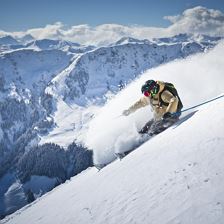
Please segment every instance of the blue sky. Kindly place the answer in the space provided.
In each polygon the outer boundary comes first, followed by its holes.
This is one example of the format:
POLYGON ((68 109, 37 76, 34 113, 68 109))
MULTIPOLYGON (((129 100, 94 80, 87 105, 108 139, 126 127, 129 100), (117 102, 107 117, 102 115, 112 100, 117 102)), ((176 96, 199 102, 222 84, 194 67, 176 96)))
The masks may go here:
POLYGON ((52 24, 59 21, 68 26, 83 24, 89 24, 90 26, 94 26, 106 23, 113 23, 125 25, 130 25, 135 24, 147 26, 166 27, 171 23, 167 20, 163 19, 164 16, 181 14, 185 10, 199 5, 202 6, 213 9, 217 9, 224 11, 224 0, 110 0, 112 1, 104 0, 0 0, 0 30, 9 31, 20 31, 32 28, 45 26, 47 24, 52 24))

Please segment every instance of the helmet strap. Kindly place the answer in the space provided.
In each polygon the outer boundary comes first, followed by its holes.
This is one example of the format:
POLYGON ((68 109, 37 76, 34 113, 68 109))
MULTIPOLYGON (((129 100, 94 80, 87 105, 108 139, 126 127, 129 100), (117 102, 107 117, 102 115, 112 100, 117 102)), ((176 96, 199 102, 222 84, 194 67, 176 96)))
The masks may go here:
POLYGON ((151 95, 154 96, 158 93, 159 88, 160 87, 156 84, 151 91, 151 95))

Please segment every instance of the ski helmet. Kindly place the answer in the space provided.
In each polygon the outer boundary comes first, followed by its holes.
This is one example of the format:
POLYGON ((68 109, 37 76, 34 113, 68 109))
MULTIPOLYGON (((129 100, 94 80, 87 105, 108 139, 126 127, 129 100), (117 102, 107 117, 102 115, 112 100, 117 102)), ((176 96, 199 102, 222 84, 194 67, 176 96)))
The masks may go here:
POLYGON ((142 85, 141 91, 143 91, 141 92, 145 94, 143 95, 149 96, 151 94, 156 95, 154 94, 158 93, 158 86, 156 82, 157 81, 151 80, 147 80, 149 81, 146 81, 144 85, 142 85), (148 93, 148 95, 146 94, 144 93, 148 93))

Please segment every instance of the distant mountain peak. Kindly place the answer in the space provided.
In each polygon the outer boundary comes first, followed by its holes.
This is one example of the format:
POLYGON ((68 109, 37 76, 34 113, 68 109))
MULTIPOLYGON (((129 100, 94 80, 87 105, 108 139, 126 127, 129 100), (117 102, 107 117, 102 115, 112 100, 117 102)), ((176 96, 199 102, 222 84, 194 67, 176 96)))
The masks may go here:
POLYGON ((19 44, 18 41, 11 36, 9 35, 5 35, 7 36, 0 37, 0 45, 15 45, 19 44))
POLYGON ((125 44, 130 43, 141 43, 146 44, 144 43, 148 44, 151 42, 147 39, 140 40, 132 37, 122 37, 121 39, 116 42, 115 41, 115 45, 125 44))
POLYGON ((176 43, 191 42, 195 41, 200 42, 204 42, 202 41, 209 42, 216 42, 223 38, 221 37, 215 37, 207 35, 201 34, 194 34, 182 33, 169 37, 159 38, 155 38, 152 40, 158 43, 176 43))
POLYGON ((67 46, 70 47, 80 47, 80 44, 71 42, 69 41, 62 40, 46 39, 39 39, 41 40, 36 40, 32 41, 26 45, 29 47, 31 46, 36 47, 37 47, 42 50, 53 49, 60 49, 67 46))
POLYGON ((19 38, 17 38, 18 40, 19 41, 24 44, 26 44, 34 40, 35 39, 31 34, 27 34, 19 38))

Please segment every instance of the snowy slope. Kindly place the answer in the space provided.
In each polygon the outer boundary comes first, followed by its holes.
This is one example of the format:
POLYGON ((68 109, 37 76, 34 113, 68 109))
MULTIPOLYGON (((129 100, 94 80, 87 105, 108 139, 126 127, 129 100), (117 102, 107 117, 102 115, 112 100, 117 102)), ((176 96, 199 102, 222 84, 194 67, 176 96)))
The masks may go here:
POLYGON ((97 114, 90 124, 89 131, 86 135, 86 144, 94 150, 94 162, 105 162, 110 163, 99 172, 94 168, 89 169, 60 186, 30 205, 3 220, 3 223, 103 223, 158 223, 186 223, 205 224, 216 223, 220 224, 224 222, 223 209, 224 204, 223 189, 224 185, 223 158, 224 137, 223 132, 224 125, 223 98, 205 105, 195 110, 196 112, 185 121, 181 122, 148 141, 121 161, 110 162, 114 160, 113 152, 125 150, 134 144, 139 137, 137 131, 151 116, 147 107, 128 118, 111 119, 118 114, 132 102, 140 97, 139 86, 145 80, 149 78, 168 79, 176 84, 186 108, 202 101, 223 93, 223 43, 220 43, 215 49, 205 54, 200 54, 181 61, 176 61, 146 72, 138 79, 130 84, 120 93, 106 104, 97 114))
POLYGON ((43 109, 44 90, 51 79, 68 66, 74 55, 58 50, 37 51, 33 50, 22 49, 6 53, 1 53, 0 57, 0 112, 1 131, 0 137, 1 151, 8 151, 7 148, 10 148, 22 134, 30 128, 32 128, 32 124, 36 122, 41 117, 42 122, 46 118, 46 114, 43 109), (41 101, 39 97, 42 97, 41 101), (3 135, 5 136, 3 140, 3 135))
MULTIPOLYGON (((71 155, 55 145, 47 145, 32 151, 31 149, 38 144, 39 139, 38 134, 46 134, 51 127, 55 124, 50 114, 54 109, 54 103, 52 97, 44 93, 44 91, 49 82, 70 64, 76 55, 69 52, 56 49, 38 50, 22 48, 18 50, 8 50, 0 53, 0 187, 0 218, 6 214, 10 214, 28 203, 27 198, 27 193, 31 191, 34 196, 38 197, 55 187, 59 183, 64 181, 74 171, 81 170, 81 161, 74 170, 74 162, 69 159, 71 155), (49 159, 54 160, 54 156, 58 157, 54 162, 48 163, 49 159), (33 187, 39 181, 39 186, 33 187)), ((72 148, 69 153, 76 156, 83 162, 81 158, 82 153, 74 153, 76 147, 72 148)), ((88 163, 84 161, 82 164, 88 163)))
POLYGON ((11 223, 22 224, 31 222, 35 224, 62 223, 109 223, 140 223, 163 224, 167 223, 202 224, 208 224, 215 223, 220 224, 224 222, 224 194, 223 190, 224 186, 224 169, 223 164, 224 154, 223 150, 224 146, 224 138, 223 131, 224 127, 223 98, 217 101, 201 107, 193 116, 184 122, 170 128, 147 142, 135 151, 121 161, 116 161, 98 172, 93 168, 86 171, 52 191, 33 204, 28 206, 3 220, 3 223, 11 223))
POLYGON ((72 59, 73 55, 64 52, 59 50, 49 50, 37 51, 29 49, 23 49, 5 53, 0 53, 0 62, 1 78, 4 79, 6 89, 13 82, 18 85, 21 84, 17 87, 29 88, 30 89, 35 87, 42 82, 42 86, 46 88, 46 84, 57 74, 67 67, 72 59))
MULTIPOLYGON (((152 77, 172 81, 177 84, 178 89, 186 93, 183 98, 186 106, 193 102, 197 102, 220 93, 220 70, 223 70, 223 57, 218 58, 214 57, 201 63, 196 58, 188 61, 183 69, 184 62, 177 61, 167 67, 163 66, 146 73, 130 88, 126 88, 122 92, 123 96, 112 96, 139 75, 144 70, 178 58, 183 58, 195 53, 207 51, 207 45, 193 42, 163 45, 165 44, 156 45, 145 40, 141 41, 135 39, 127 38, 115 45, 100 48, 81 54, 72 54, 70 50, 65 50, 61 41, 41 40, 30 45, 30 49, 10 50, 0 54, 0 66, 1 70, 0 77, 0 163, 0 185, 5 184, 5 178, 12 180, 0 193, 0 214, 4 213, 8 208, 16 209, 26 202, 27 197, 24 197, 25 185, 38 179, 47 178, 48 181, 43 181, 39 191, 44 193, 46 188, 45 183, 49 183, 50 189, 57 179, 58 184, 92 165, 92 151, 87 151, 81 146, 76 145, 74 141, 79 141, 94 150, 94 160, 98 162, 105 161, 110 162, 114 159, 113 151, 126 150, 138 140, 137 130, 151 115, 147 110, 125 120, 111 120, 140 96, 139 88, 144 80, 152 77), (207 92, 195 97, 193 101, 189 100, 192 96, 181 83, 190 81, 190 71, 197 71, 200 78, 208 68, 207 64, 211 63, 215 58, 215 65, 210 70, 213 77, 217 78, 213 84, 217 85, 215 91, 206 88, 207 92), (112 97, 117 103, 108 114, 108 105, 102 109, 106 112, 99 110, 106 101, 112 97), (90 132, 87 132, 90 119, 94 119, 90 126, 90 132), (103 126, 94 125, 98 118, 103 126), (189 71, 186 67, 195 66, 189 71), (17 195, 24 200, 19 202, 17 195), (116 142, 117 134, 121 137, 116 142), (101 138, 107 146, 101 143, 101 138), (149 116, 143 116, 146 112, 149 116), (193 60, 198 63, 192 64, 193 60), (183 82, 180 77, 184 78, 183 82), (35 50, 31 48, 39 48, 35 50)), ((191 86, 193 92, 196 88, 196 84, 191 86)), ((222 46, 219 51, 223 52, 222 46)), ((29 187, 34 193, 33 188, 29 187)))
POLYGON ((27 203, 28 196, 28 192, 32 192, 32 196, 35 197, 41 196, 41 194, 50 190, 57 184, 57 179, 55 178, 51 178, 44 176, 32 176, 31 179, 24 184, 19 181, 17 177, 13 174, 8 173, 1 179, 0 184, 1 184, 0 197, 0 211, 4 211, 5 214, 10 214, 14 212, 16 208, 20 208, 26 205, 27 203), (3 192, 4 194, 4 199, 2 196, 3 192))

